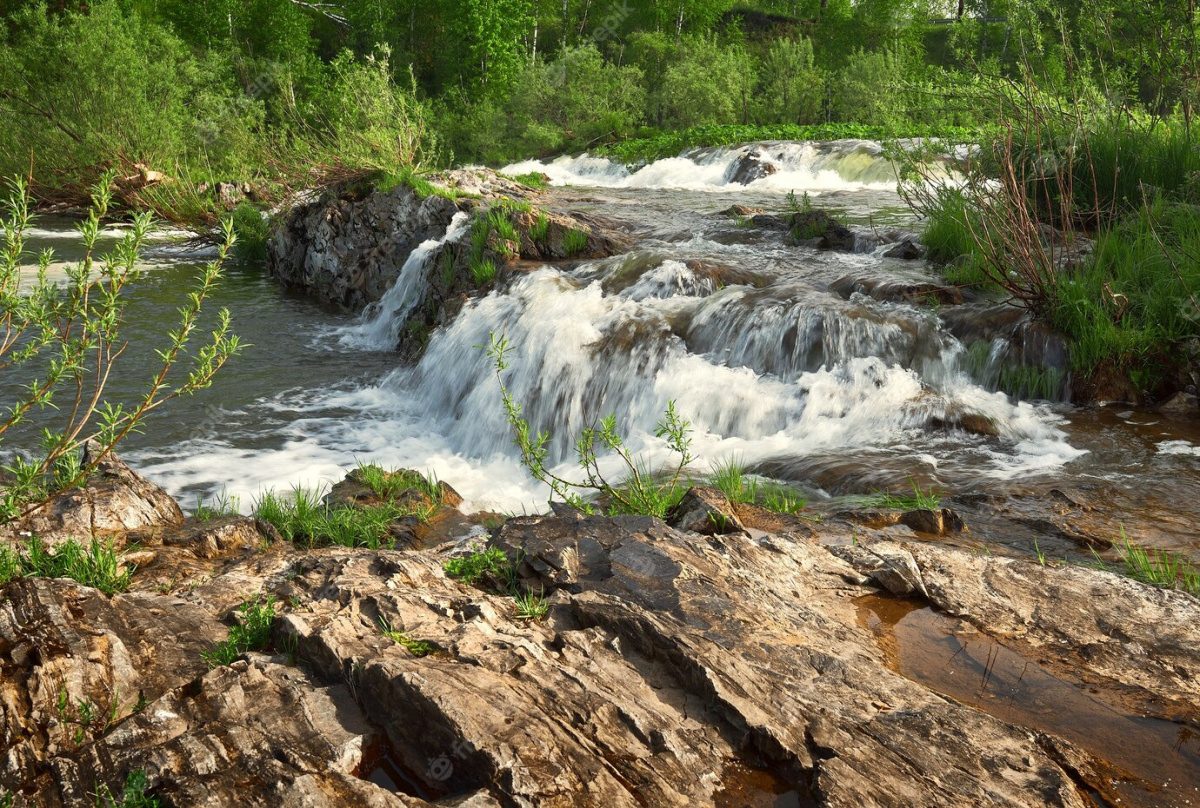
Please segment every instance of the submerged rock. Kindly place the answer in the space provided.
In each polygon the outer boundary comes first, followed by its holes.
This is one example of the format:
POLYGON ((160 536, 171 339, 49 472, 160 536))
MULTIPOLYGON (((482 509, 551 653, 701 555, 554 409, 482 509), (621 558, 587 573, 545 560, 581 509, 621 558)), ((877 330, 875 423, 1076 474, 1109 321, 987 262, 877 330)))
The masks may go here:
POLYGON ((789 239, 792 243, 845 252, 855 251, 856 238, 854 232, 824 211, 813 210, 795 213, 790 218, 789 239))

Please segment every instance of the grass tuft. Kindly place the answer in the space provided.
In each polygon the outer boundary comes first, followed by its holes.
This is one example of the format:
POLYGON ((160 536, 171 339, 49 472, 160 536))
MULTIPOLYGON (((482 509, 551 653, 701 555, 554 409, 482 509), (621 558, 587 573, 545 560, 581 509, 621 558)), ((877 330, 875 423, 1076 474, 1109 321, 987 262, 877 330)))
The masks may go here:
POLYGON ((297 486, 289 498, 268 491, 254 506, 254 516, 272 524, 286 540, 309 547, 330 546, 358 547, 376 550, 381 548, 394 549, 395 540, 390 531, 392 524, 402 518, 413 516, 426 521, 437 508, 437 502, 431 504, 419 502, 399 503, 391 502, 378 507, 360 508, 349 506, 332 507, 322 501, 318 493, 297 486))
POLYGON ((53 550, 47 549, 39 537, 35 536, 15 549, 0 547, 0 587, 20 577, 70 578, 85 586, 93 587, 109 595, 128 591, 134 568, 126 564, 110 539, 104 542, 94 539, 86 546, 69 539, 53 550))
POLYGON ((427 656, 435 650, 433 645, 425 641, 413 639, 405 632, 394 629, 386 618, 380 616, 379 621, 379 626, 382 635, 408 650, 414 657, 422 657, 427 656))
POLYGON ((231 664, 244 653, 265 649, 270 643, 274 614, 275 598, 269 595, 265 600, 245 603, 237 611, 239 623, 231 628, 227 640, 217 645, 213 650, 202 652, 202 658, 212 667, 231 664))
POLYGON ((588 232, 572 228, 567 230, 564 234, 563 239, 563 248, 567 255, 572 256, 576 255, 582 252, 586 249, 588 240, 588 232))
MULTIPOLYGON (((96 794, 98 808, 161 808, 162 803, 159 799, 148 794, 148 780, 143 770, 135 770, 130 773, 125 782, 120 798, 115 798, 107 786, 101 786, 101 791, 96 794)), ((0 808, 5 804, 0 798, 0 808)))
POLYGON ((525 590, 514 594, 515 607, 514 617, 519 620, 543 620, 549 613, 549 604, 542 592, 535 593, 530 590, 525 590))
POLYGON ((731 503, 754 503, 758 497, 758 484, 756 480, 747 477, 743 460, 739 457, 732 457, 715 465, 709 479, 710 484, 722 491, 731 503))
POLYGON ((909 480, 913 490, 913 495, 904 494, 896 495, 888 491, 877 492, 874 502, 875 506, 889 509, 910 510, 938 510, 941 505, 941 499, 938 493, 931 487, 928 491, 922 490, 918 483, 911 476, 909 480))
POLYGON ((1144 583, 1164 588, 1177 589, 1200 598, 1200 572, 1189 558, 1165 551, 1142 547, 1131 542, 1122 526, 1120 530, 1121 542, 1117 547, 1118 554, 1124 565, 1126 575, 1144 583))
POLYGON ((476 285, 482 287, 492 283, 494 281, 497 271, 496 263, 490 259, 473 259, 470 263, 470 270, 474 281, 476 285))
POLYGON ((495 547, 475 551, 465 556, 448 560, 443 566, 446 574, 471 586, 487 575, 504 576, 506 571, 510 564, 508 557, 503 551, 495 547))

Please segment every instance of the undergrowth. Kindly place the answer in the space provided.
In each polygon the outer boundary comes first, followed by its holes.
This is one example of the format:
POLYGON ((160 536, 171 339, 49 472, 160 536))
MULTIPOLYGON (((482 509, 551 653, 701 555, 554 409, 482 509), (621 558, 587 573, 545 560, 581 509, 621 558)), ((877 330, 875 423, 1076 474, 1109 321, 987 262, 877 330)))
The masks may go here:
POLYGON ((287 541, 307 547, 337 546, 366 548, 376 550, 381 548, 394 549, 395 537, 391 535, 392 523, 412 515, 426 521, 436 509, 437 505, 418 501, 402 503, 389 502, 375 507, 332 506, 323 501, 319 493, 296 487, 288 498, 269 491, 255 504, 253 515, 273 525, 287 541))
POLYGON ((549 604, 542 590, 536 593, 520 584, 518 573, 522 558, 511 559, 500 548, 492 546, 473 550, 464 556, 447 560, 443 566, 447 575, 469 585, 488 584, 500 593, 512 598, 514 602, 514 618, 520 620, 542 620, 549 614, 549 604))
MULTIPOLYGON (((133 770, 127 777, 119 798, 115 797, 107 786, 101 786, 101 792, 96 793, 99 808, 162 808, 163 803, 157 798, 148 793, 149 785, 144 770, 133 770)), ((0 808, 4 801, 0 800, 0 808)))

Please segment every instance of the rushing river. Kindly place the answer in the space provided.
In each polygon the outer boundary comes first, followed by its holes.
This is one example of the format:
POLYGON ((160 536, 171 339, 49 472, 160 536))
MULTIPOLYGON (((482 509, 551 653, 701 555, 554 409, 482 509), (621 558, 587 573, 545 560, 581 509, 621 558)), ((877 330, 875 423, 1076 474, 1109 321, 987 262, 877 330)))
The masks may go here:
MULTIPOLYGON (((789 482, 816 500, 908 487, 910 478, 950 494, 1038 493, 1067 486, 1094 491, 1132 535, 1151 545, 1195 549, 1191 531, 1200 512, 1200 431, 1193 421, 1118 409, 1084 410, 1056 401, 1019 401, 996 389, 997 369, 1024 331, 987 326, 1020 320, 994 300, 939 307, 909 303, 887 289, 941 281, 928 264, 884 257, 871 233, 920 230, 896 193, 894 175, 870 143, 790 144, 767 146, 778 171, 745 187, 726 181, 737 152, 707 151, 661 161, 634 172, 592 156, 512 166, 508 172, 544 171, 555 181, 546 204, 603 216, 634 235, 634 252, 582 265, 533 269, 466 307, 450 326, 436 332, 419 364, 405 368, 389 349, 401 325, 393 313, 405 308, 405 288, 362 318, 334 313, 282 291, 256 266, 232 265, 210 305, 230 308, 235 330, 250 346, 207 392, 171 404, 122 450, 131 463, 189 504, 223 490, 240 498, 244 509, 263 489, 329 485, 359 460, 432 471, 464 493, 470 506, 518 512, 541 507, 546 492, 519 467, 483 345, 492 331, 504 331, 515 347, 507 382, 535 426, 555 434, 556 457, 569 467, 570 434, 597 415, 615 412, 635 448, 655 464, 669 457, 653 429, 670 399, 693 425, 697 468, 736 457, 754 471, 789 482), (784 245, 778 235, 745 228, 719 212, 736 203, 778 212, 792 191, 859 229, 861 251, 845 254, 784 245), (968 416, 990 428, 968 432, 955 426, 968 416)), ((207 256, 163 232, 147 255, 147 273, 132 294, 128 337, 143 348, 165 330, 184 286, 207 256)), ((54 248, 60 261, 76 259, 79 247, 71 222, 42 219, 29 246, 54 248)), ((127 392, 148 375, 145 356, 134 354, 112 389, 127 392)), ((428 267, 417 254, 401 279, 416 284, 428 267)), ((0 391, 6 401, 14 397, 13 379, 3 379, 0 391)))

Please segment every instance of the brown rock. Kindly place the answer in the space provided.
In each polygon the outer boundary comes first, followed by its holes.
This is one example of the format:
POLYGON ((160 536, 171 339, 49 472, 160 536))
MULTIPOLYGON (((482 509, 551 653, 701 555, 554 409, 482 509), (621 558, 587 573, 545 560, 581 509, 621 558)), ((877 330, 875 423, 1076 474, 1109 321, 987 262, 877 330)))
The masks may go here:
POLYGON ((697 486, 689 489, 682 499, 667 515, 667 523, 679 530, 695 532, 707 535, 715 535, 735 533, 745 533, 745 528, 739 518, 734 507, 720 490, 714 488, 697 486))

